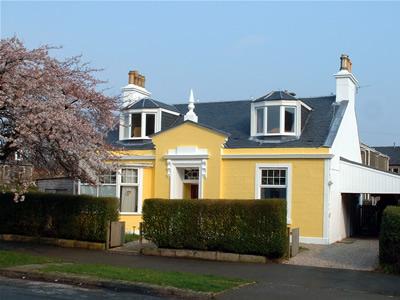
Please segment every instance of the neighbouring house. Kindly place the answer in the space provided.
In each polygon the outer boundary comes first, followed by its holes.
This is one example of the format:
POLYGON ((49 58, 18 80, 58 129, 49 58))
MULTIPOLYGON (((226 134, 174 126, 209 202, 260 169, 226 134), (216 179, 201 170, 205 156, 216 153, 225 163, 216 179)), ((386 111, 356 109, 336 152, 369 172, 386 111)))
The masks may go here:
POLYGON ((389 157, 390 157, 389 164, 389 170, 394 173, 400 174, 400 146, 378 146, 374 148, 383 153, 389 157))
POLYGON ((22 157, 19 153, 16 153, 6 160, 0 160, 0 189, 3 188, 7 189, 16 187, 21 184, 28 183, 32 182, 32 179, 34 175, 34 171, 32 165, 24 161, 22 157))
POLYGON ((80 194, 79 187, 80 187, 80 183, 78 180, 72 179, 68 177, 55 177, 53 178, 41 178, 36 180, 36 185, 39 191, 45 192, 48 193, 58 193, 71 194, 75 195, 80 194))
POLYGON ((114 173, 101 175, 97 186, 80 184, 79 193, 100 196, 115 196, 120 199, 120 219, 126 222, 127 231, 138 230, 143 203, 147 198, 192 199, 265 199, 277 198, 287 200, 287 226, 300 228, 300 241, 306 243, 329 244, 354 234, 353 225, 359 221, 354 211, 363 202, 362 195, 400 195, 400 176, 362 164, 355 106, 358 83, 352 71, 352 63, 347 55, 341 55, 339 72, 335 74, 336 94, 316 97, 301 97, 289 91, 271 91, 253 100, 196 102, 191 91, 188 104, 169 104, 150 98, 151 94, 146 90, 144 76, 135 71, 129 72, 129 84, 122 89, 124 105, 120 113, 120 124, 108 135, 108 141, 115 149, 115 162, 118 167, 114 173))
POLYGON ((361 143, 360 147, 361 151, 361 155, 362 161, 363 164, 381 170, 385 171, 389 171, 390 170, 389 161, 390 157, 376 149, 365 144, 361 143))

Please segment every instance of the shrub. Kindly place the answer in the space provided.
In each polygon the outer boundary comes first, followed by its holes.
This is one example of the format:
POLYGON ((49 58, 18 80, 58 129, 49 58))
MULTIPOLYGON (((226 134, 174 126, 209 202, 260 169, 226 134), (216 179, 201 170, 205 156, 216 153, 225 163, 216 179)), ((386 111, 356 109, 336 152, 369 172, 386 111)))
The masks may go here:
POLYGON ((394 272, 400 273, 400 206, 388 206, 383 212, 380 235, 379 244, 379 254, 380 262, 385 268, 389 269, 394 272))
POLYGON ((144 237, 152 241, 159 247, 182 249, 191 249, 221 251, 248 254, 263 255, 272 258, 282 257, 285 253, 287 245, 286 202, 281 200, 184 200, 148 199, 143 204, 144 237))
POLYGON ((116 198, 100 198, 84 195, 50 194, 46 193, 27 193, 23 202, 16 203, 13 201, 14 195, 10 193, 0 194, 0 233, 9 234, 17 234, 42 237, 47 237, 71 239, 96 242, 105 242, 107 233, 108 221, 118 221, 118 207, 116 198))

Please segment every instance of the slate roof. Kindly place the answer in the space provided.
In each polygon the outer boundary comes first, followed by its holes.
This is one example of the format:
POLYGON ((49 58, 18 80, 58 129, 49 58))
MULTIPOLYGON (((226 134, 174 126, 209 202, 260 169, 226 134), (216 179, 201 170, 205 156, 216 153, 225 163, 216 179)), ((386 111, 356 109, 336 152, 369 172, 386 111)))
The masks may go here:
POLYGON ((400 146, 378 146, 376 147, 374 146, 375 149, 384 154, 389 156, 390 157, 389 164, 392 165, 400 165, 400 146))
POLYGON ((133 109, 153 108, 162 108, 171 111, 175 112, 179 112, 176 108, 175 106, 164 103, 150 98, 146 98, 139 100, 139 101, 127 106, 122 110, 133 109))
POLYGON ((253 101, 256 102, 266 101, 285 100, 298 100, 295 96, 295 94, 287 92, 288 91, 273 91, 253 101))
MULTIPOLYGON (((194 110, 198 117, 199 123, 209 128, 224 132, 229 134, 229 138, 225 146, 227 148, 266 148, 289 147, 329 147, 328 137, 334 138, 339 127, 336 124, 340 124, 346 105, 338 105, 335 101, 335 95, 331 96, 308 98, 297 98, 313 109, 308 115, 302 134, 299 138, 287 137, 256 139, 250 137, 250 111, 252 100, 205 102, 195 103, 195 108, 194 110)), ((153 149, 154 145, 150 142, 146 143, 134 141, 118 141, 118 127, 110 134, 108 140, 112 145, 129 149, 153 149)), ((183 115, 187 112, 187 104, 177 104, 173 106, 183 115)), ((182 116, 171 126, 177 126, 184 122, 182 116)))
POLYGON ((106 139, 107 144, 113 147, 120 149, 133 150, 131 149, 144 150, 150 150, 155 148, 154 145, 151 140, 147 139, 139 140, 119 140, 119 124, 116 124, 113 130, 110 131, 107 136, 106 139))

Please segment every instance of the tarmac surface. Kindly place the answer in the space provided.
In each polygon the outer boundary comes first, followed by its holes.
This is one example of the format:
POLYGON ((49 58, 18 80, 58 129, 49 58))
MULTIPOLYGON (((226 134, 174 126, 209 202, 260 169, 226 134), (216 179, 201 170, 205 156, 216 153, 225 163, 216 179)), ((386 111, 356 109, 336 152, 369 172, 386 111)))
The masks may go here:
POLYGON ((293 257, 287 264, 300 265, 322 267, 357 270, 372 271, 378 267, 379 263, 378 255, 379 251, 379 243, 378 239, 359 239, 349 238, 339 242, 328 245, 301 245, 303 250, 295 257, 293 257))
POLYGON ((63 300, 67 299, 82 300, 108 300, 113 299, 126 300, 130 299, 145 300, 157 300, 161 298, 131 293, 112 292, 112 291, 100 289, 86 289, 63 284, 39 282, 17 279, 12 279, 0 277, 0 299, 3 300, 9 299, 14 300, 41 300, 45 299, 52 300, 63 300))

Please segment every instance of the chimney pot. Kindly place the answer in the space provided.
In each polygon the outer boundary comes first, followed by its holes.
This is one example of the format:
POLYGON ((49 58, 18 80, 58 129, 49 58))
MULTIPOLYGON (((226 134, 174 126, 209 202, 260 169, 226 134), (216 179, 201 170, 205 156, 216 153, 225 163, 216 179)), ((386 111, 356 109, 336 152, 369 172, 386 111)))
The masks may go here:
POLYGON ((144 88, 145 86, 145 76, 140 74, 139 72, 135 70, 136 71, 129 71, 128 76, 128 82, 129 84, 133 84, 144 88))
POLYGON ((342 54, 340 58, 341 62, 340 66, 340 70, 346 70, 351 73, 352 71, 352 63, 348 55, 344 54, 342 54))

